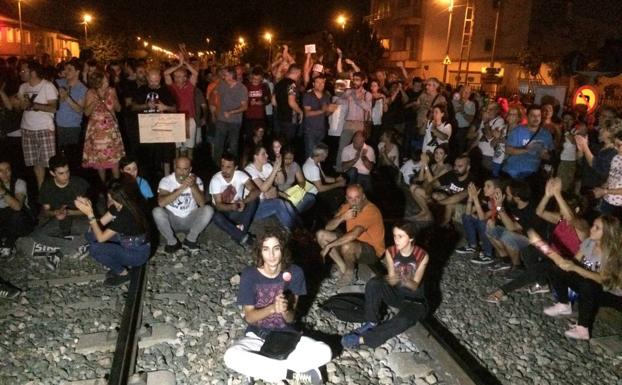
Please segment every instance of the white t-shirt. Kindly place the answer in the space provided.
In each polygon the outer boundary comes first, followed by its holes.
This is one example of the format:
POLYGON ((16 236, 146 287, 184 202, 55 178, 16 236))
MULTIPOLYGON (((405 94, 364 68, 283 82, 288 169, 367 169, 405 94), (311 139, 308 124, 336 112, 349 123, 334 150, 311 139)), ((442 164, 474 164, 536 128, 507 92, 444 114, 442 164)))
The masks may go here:
POLYGON ((421 162, 415 163, 411 158, 400 168, 400 172, 402 176, 403 180, 405 184, 410 185, 411 180, 413 175, 418 175, 421 170, 421 162))
POLYGON ((212 200, 215 204, 214 195, 217 194, 223 194, 223 203, 232 203, 244 199, 245 183, 249 180, 249 176, 243 171, 236 170, 229 182, 224 179, 221 172, 216 173, 212 178, 209 185, 209 192, 212 196, 212 200))
POLYGON ((564 136, 564 140, 561 153, 560 154, 560 161, 577 161, 577 148, 576 144, 571 142, 569 136, 572 134, 568 132, 564 136))
MULTIPOLYGON (((25 200, 24 202, 27 206, 27 186, 24 180, 20 179, 15 180, 14 195, 21 194, 25 195, 25 200)), ((0 209, 3 209, 8 207, 8 205, 6 201, 4 196, 0 198, 0 209)), ((8 193, 11 184, 7 184, 4 187, 8 193)), ((2 183, 1 180, 0 183, 2 183)))
MULTIPOLYGON (((188 187, 172 202, 165 207, 168 210, 176 216, 182 218, 186 217, 194 210, 199 207, 192 194, 191 188, 188 187)), ((158 188, 158 192, 163 191, 172 192, 182 185, 176 179, 175 172, 161 179, 158 188)), ((196 174, 196 183, 200 191, 204 192, 204 186, 202 181, 196 174)))
MULTIPOLYGON (((244 170, 250 177, 253 181, 257 179, 264 181, 269 177, 273 170, 272 165, 268 163, 263 166, 261 171, 258 170, 253 163, 250 163, 244 170)), ((265 199, 265 194, 263 191, 260 195, 260 199, 265 199)))
POLYGON ((448 138, 444 140, 437 138, 433 141, 432 130, 433 121, 428 121, 426 129, 424 138, 422 151, 423 153, 428 152, 433 153, 435 149, 439 144, 448 143, 450 138, 452 134, 452 127, 450 123, 445 123, 438 127, 437 126, 438 130, 447 135, 448 138))
MULTIPOLYGON (((18 98, 22 100, 27 97, 36 103, 47 104, 53 100, 58 100, 58 94, 57 90, 53 84, 46 80, 41 80, 40 83, 35 86, 31 86, 28 82, 22 83, 18 91, 18 98)), ((30 110, 25 110, 22 115, 21 126, 22 129, 33 131, 42 131, 47 130, 54 131, 55 127, 54 120, 54 113, 30 110)))
MULTIPOLYGON (((393 163, 395 167, 399 167, 399 152, 398 147, 397 145, 393 145, 393 147, 389 152, 387 156, 389 159, 393 158, 393 163)), ((379 154, 383 152, 385 147, 385 143, 381 141, 378 145, 379 154)))
MULTIPOLYGON (((312 157, 309 157, 305 162, 302 169, 305 179, 310 182, 317 182, 322 180, 322 176, 320 166, 315 163, 312 157)), ((308 192, 314 195, 318 193, 317 189, 314 185, 308 192)))
MULTIPOLYGON (((493 162, 498 164, 502 163, 505 156, 505 143, 502 143, 493 148, 491 144, 492 140, 485 137, 483 130, 485 124, 483 121, 480 125, 478 132, 478 147, 484 156, 493 158, 493 162)), ((496 131, 501 131, 501 138, 505 140, 506 132, 506 126, 502 117, 498 116, 489 121, 491 130, 496 131)))
MULTIPOLYGON (((341 156, 342 163, 350 161, 356 158, 357 154, 357 150, 355 149, 353 143, 343 148, 341 156)), ((375 155, 374 151, 372 147, 366 144, 364 144, 361 150, 361 157, 365 152, 369 161, 375 164, 375 155)), ((357 169, 359 174, 364 175, 369 175, 371 171, 365 165, 362 159, 360 157, 353 166, 357 169)))

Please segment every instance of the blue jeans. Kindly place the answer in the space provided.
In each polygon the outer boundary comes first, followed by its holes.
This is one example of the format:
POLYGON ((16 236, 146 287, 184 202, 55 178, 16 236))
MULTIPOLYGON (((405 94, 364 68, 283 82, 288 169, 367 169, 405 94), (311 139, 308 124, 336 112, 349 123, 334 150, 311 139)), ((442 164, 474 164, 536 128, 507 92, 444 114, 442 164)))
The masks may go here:
POLYGON ((305 128, 304 137, 305 155, 305 159, 311 157, 313 152, 314 147, 318 144, 324 139, 325 135, 325 130, 313 129, 305 128))
POLYGON ((234 211, 220 211, 216 210, 212 220, 215 225, 230 236, 236 242, 240 243, 248 233, 250 227, 258 206, 258 200, 254 200, 253 202, 246 204, 245 208, 242 212, 234 211), (235 225, 243 225, 243 230, 241 230, 235 225))
POLYGON ((255 219, 264 219, 269 217, 275 215, 283 227, 291 230, 295 227, 297 220, 297 215, 295 210, 291 204, 282 199, 275 198, 273 199, 264 199, 260 200, 259 205, 255 214, 255 219))
POLYGON ((493 256, 493 247, 486 234, 487 230, 486 226, 486 222, 478 219, 469 214, 463 214, 462 221, 466 238, 470 247, 477 247, 480 241, 482 245, 482 250, 486 256, 493 256))
POLYGON ((132 237, 132 239, 115 234, 111 239, 105 242, 98 242, 93 233, 89 231, 84 235, 90 246, 89 251, 91 256, 97 261, 107 267, 114 273, 118 275, 124 271, 126 266, 129 267, 141 266, 148 260, 151 248, 149 242, 144 236, 132 237))
POLYGON ((358 184, 362 186, 366 194, 372 193, 372 185, 371 176, 368 174, 360 174, 357 168, 352 167, 345 172, 346 176, 349 184, 358 184))
POLYGON ((216 164, 220 164, 220 158, 225 149, 229 148, 230 152, 237 157, 238 155, 239 134, 240 134, 241 123, 234 123, 219 121, 215 121, 215 132, 213 142, 213 159, 216 164))
POLYGON ((314 205, 316 200, 316 196, 314 194, 307 192, 304 196, 302 200, 300 201, 296 207, 298 213, 302 213, 310 209, 314 205))

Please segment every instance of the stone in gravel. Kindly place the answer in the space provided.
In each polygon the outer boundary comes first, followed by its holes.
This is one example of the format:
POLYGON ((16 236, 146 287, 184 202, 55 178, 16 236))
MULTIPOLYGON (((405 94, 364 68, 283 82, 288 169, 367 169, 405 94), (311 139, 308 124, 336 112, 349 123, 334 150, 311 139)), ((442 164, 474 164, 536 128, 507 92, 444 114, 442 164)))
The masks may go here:
POLYGON ((326 369, 328 373, 332 373, 336 372, 336 366, 333 362, 329 362, 326 366, 326 369))
POLYGON ((428 385, 428 383, 422 378, 419 378, 415 379, 415 385, 428 385))
POLYGON ((185 350, 183 345, 179 347, 178 347, 175 352, 175 356, 177 357, 181 357, 185 355, 185 350))
POLYGON ((381 360, 387 357, 388 353, 388 352, 385 348, 379 347, 381 348, 377 348, 374 353, 374 356, 377 360, 381 360))
POLYGON ((425 381, 429 384, 435 384, 437 383, 437 379, 435 375, 432 373, 425 377, 425 381))
POLYGON ((405 378, 410 376, 414 376, 417 378, 425 377, 431 373, 432 369, 426 364, 416 362, 414 354, 406 352, 393 352, 388 357, 388 365, 398 377, 405 378))
POLYGON ((239 285, 240 281, 240 274, 237 274, 230 278, 230 284, 234 286, 237 285, 239 285))

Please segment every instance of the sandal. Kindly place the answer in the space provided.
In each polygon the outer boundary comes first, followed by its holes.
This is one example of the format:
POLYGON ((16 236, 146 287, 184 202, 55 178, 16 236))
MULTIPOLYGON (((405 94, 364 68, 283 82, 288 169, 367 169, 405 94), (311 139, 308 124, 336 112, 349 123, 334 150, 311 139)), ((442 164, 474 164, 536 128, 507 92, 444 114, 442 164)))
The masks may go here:
POLYGON ((482 299, 486 302, 494 304, 499 304, 503 301, 507 300, 507 296, 500 290, 497 290, 484 298, 482 299))

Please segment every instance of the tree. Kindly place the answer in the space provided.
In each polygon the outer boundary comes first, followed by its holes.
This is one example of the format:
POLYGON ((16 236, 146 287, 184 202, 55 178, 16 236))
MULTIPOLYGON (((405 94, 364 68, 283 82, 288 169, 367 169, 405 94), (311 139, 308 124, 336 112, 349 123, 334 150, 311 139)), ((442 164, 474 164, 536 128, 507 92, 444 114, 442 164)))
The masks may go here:
POLYGON ((95 59, 102 61, 119 60, 129 56, 131 44, 134 42, 126 36, 120 35, 117 36, 100 34, 96 34, 89 37, 88 43, 82 49, 87 49, 92 51, 95 59))

